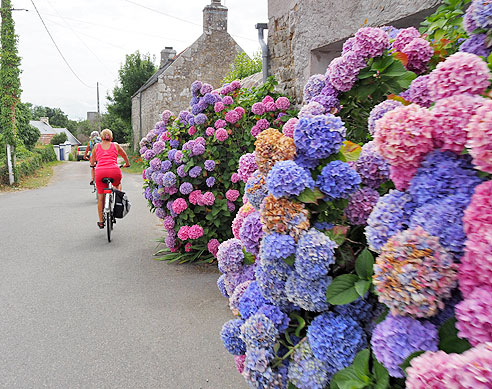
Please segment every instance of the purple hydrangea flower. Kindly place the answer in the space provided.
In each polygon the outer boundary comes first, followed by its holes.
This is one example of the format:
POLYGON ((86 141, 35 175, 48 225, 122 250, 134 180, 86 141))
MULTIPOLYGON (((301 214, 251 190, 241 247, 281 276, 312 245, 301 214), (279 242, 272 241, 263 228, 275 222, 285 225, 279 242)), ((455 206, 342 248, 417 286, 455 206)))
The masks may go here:
POLYGON ((423 107, 427 108, 431 105, 433 101, 430 95, 429 86, 429 75, 421 75, 412 81, 408 90, 402 93, 401 96, 406 100, 417 104, 423 107))
POLYGON ((189 172, 189 176, 193 178, 194 178, 198 177, 201 173, 202 172, 202 168, 200 166, 196 166, 192 168, 191 168, 189 172))
POLYGON ((259 212, 253 212, 245 218, 241 227, 239 233, 240 238, 244 246, 245 250, 254 255, 258 255, 260 241, 263 236, 262 224, 260 218, 259 212))
POLYGON ((164 150, 166 146, 164 142, 162 141, 158 141, 154 143, 152 149, 156 155, 161 154, 164 150))
POLYGON ((438 335, 436 327, 432 324, 425 321, 421 322, 412 318, 400 316, 392 316, 390 313, 385 320, 377 325, 374 330, 371 342, 372 350, 378 360, 388 371, 391 376, 396 377, 403 377, 404 375, 402 370, 399 366, 408 356, 414 352, 422 350, 427 351, 437 351, 438 339, 438 335))
POLYGON ((214 186, 215 182, 215 177, 208 177, 206 180, 206 186, 210 188, 214 186))
POLYGON ((215 168, 215 161, 211 160, 206 160, 204 163, 205 170, 209 171, 213 171, 215 168))
POLYGON ((487 0, 482 1, 473 1, 474 7, 474 18, 478 27, 485 29, 492 29, 492 3, 487 0))
POLYGON ((326 76, 321 74, 315 74, 310 77, 304 87, 304 100, 305 104, 309 103, 313 98, 321 94, 321 92, 325 86, 326 76))
POLYGON ((205 147, 203 144, 195 142, 194 146, 193 144, 192 154, 193 156, 197 156, 203 154, 205 151, 205 147))
POLYGON ((171 148, 175 148, 179 147, 179 141, 177 140, 170 140, 170 144, 171 148))
POLYGON ((174 186, 176 183, 176 175, 172 172, 168 172, 166 173, 165 173, 162 182, 163 180, 163 186, 168 188, 174 186))
POLYGON ((183 195, 187 195, 190 194, 193 190, 193 186, 192 184, 188 182, 185 182, 181 184, 179 190, 183 195))
POLYGON ((144 155, 144 158, 148 161, 155 157, 155 154, 153 150, 147 150, 144 155))
POLYGON ((365 225, 368 218, 379 199, 379 193, 375 190, 369 187, 365 187, 358 190, 351 195, 347 206, 345 209, 345 214, 350 224, 357 225, 365 225))
POLYGON ((376 189, 384 182, 390 179, 390 166, 383 157, 370 147, 373 142, 370 142, 363 146, 359 159, 353 163, 353 167, 358 174, 360 175, 362 184, 372 188, 376 189))
POLYGON ((187 176, 187 174, 185 170, 185 165, 180 165, 176 170, 177 173, 179 177, 183 178, 187 176))
POLYGON ((488 57, 492 51, 492 47, 487 47, 486 42, 487 34, 475 34, 472 35, 460 45, 460 50, 458 51, 471 53, 479 56, 488 57))
POLYGON ((240 240, 236 239, 230 239, 220 244, 217 255, 218 265, 219 270, 223 273, 236 272, 240 271, 242 267, 242 263, 244 258, 244 254, 242 250, 242 244, 240 240))
POLYGON ((294 265, 297 273, 302 277, 309 280, 316 280, 328 274, 330 267, 335 261, 334 250, 338 245, 330 239, 325 234, 313 228, 302 234, 298 242, 296 253, 296 259, 294 265))
POLYGON ((200 113, 196 115, 194 119, 196 125, 203 125, 207 120, 207 116, 205 114, 201 113, 200 113))
POLYGON ((375 130, 376 121, 384 116, 388 112, 393 110, 404 105, 400 102, 395 100, 386 100, 378 104, 371 110, 368 121, 368 128, 371 135, 373 135, 375 130))
POLYGON ((161 160, 159 158, 155 158, 150 161, 150 167, 155 171, 156 171, 160 170, 161 166, 161 160))
POLYGON ((163 173, 164 173, 170 170, 172 166, 172 165, 171 161, 167 160, 165 160, 161 162, 161 168, 160 168, 163 173))

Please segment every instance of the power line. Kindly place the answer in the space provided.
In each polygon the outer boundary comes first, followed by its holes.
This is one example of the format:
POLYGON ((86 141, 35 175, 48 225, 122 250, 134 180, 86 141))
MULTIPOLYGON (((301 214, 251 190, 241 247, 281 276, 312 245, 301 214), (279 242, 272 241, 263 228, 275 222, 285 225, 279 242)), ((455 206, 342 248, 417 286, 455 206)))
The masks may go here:
POLYGON ((93 54, 93 55, 100 63, 105 69, 108 73, 109 74, 113 74, 97 55, 80 37, 77 33, 71 26, 64 18, 61 14, 59 14, 50 1, 51 0, 46 0, 55 12, 63 21, 70 29, 79 40, 86 48, 89 52, 93 54))
MULTIPOLYGON (((202 25, 194 22, 177 17, 173 15, 168 14, 162 11, 152 8, 146 6, 135 2, 131 0, 122 0, 129 3, 142 8, 161 14, 180 21, 197 26, 202 27, 202 25)), ((241 36, 237 35, 230 34, 231 36, 251 41, 257 42, 256 40, 241 36)))
POLYGON ((87 84, 77 75, 68 62, 62 53, 51 34, 46 25, 37 8, 33 0, 31 0, 31 2, 37 13, 42 23, 51 39, 53 43, 63 60, 74 75, 83 85, 89 88, 94 88, 87 84))

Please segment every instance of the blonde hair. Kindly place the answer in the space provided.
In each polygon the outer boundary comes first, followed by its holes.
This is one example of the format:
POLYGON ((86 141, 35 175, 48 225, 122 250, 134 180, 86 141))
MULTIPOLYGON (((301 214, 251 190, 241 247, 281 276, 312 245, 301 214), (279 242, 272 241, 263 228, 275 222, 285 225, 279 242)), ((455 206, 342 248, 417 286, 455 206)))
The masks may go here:
POLYGON ((101 136, 102 140, 104 140, 111 141, 113 138, 113 134, 111 130, 109 129, 105 129, 101 131, 101 136))

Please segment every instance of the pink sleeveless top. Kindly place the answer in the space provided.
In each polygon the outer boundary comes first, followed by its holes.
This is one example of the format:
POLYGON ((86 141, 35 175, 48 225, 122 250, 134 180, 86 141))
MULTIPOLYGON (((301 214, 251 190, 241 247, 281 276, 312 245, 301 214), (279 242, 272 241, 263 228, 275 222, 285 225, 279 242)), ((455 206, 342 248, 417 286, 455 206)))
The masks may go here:
POLYGON ((114 143, 112 141, 108 150, 104 150, 102 147, 102 143, 96 144, 96 159, 97 163, 96 168, 109 168, 118 167, 117 159, 118 155, 118 152, 114 143))

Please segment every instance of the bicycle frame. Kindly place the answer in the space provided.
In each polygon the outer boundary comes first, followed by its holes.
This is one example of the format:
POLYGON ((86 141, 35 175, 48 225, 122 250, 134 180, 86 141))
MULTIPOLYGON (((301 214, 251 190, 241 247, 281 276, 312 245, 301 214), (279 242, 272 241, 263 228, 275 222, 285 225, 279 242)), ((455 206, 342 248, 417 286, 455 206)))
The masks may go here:
POLYGON ((113 224, 112 203, 114 203, 114 194, 112 182, 108 181, 105 183, 109 186, 103 189, 103 213, 106 223, 107 234, 108 242, 111 242, 111 232, 113 228, 113 224))

